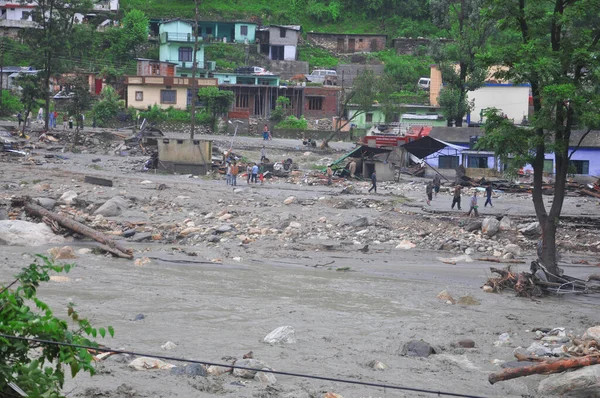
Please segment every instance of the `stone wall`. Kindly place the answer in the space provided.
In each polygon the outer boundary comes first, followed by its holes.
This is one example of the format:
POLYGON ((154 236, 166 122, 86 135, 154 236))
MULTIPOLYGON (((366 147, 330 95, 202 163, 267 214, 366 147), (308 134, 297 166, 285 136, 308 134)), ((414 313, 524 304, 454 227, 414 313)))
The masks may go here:
POLYGON ((425 51, 429 50, 431 46, 435 43, 446 43, 452 40, 442 38, 435 40, 424 38, 397 38, 392 40, 392 46, 396 51, 397 55, 418 55, 422 52, 422 48, 425 47, 425 51))
POLYGON ((280 76, 282 80, 288 80, 295 75, 300 74, 306 75, 309 74, 309 67, 308 62, 302 61, 287 61, 267 60, 262 61, 265 65, 266 69, 280 76))
POLYGON ((307 41, 312 44, 326 49, 332 52, 337 53, 371 52, 375 52, 384 50, 386 46, 387 36, 383 35, 337 34, 321 33, 308 32, 307 35, 307 41))

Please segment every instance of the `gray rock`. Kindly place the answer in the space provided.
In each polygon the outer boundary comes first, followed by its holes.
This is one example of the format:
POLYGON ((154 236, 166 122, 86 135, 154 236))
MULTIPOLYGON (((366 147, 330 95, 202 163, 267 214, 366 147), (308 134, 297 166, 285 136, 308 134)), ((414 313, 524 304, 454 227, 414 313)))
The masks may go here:
POLYGON ((361 217, 357 219, 346 224, 347 226, 356 227, 365 227, 369 225, 369 220, 365 217, 361 217))
POLYGON ((35 200, 39 205, 48 210, 52 210, 55 206, 56 204, 56 200, 49 198, 36 198, 35 200))
POLYGON ((99 214, 105 217, 110 217, 117 216, 121 215, 123 211, 128 207, 128 202, 122 197, 117 196, 112 198, 107 201, 101 206, 92 214, 97 215, 99 214))
POLYGON ((234 229, 232 225, 230 224, 223 224, 216 228, 216 232, 219 233, 223 233, 231 231, 234 229))
POLYGON ((0 221, 3 220, 7 220, 8 218, 8 213, 6 208, 4 207, 0 207, 0 221))
POLYGON ((126 238, 131 237, 135 235, 137 231, 134 229, 131 229, 124 231, 122 236, 126 238))
POLYGON ((553 375, 541 381, 538 387, 538 392, 541 396, 556 395, 564 397, 583 398, 600 398, 600 365, 593 365, 569 372, 553 375))
POLYGON ((587 340, 591 339, 600 342, 600 326, 595 326, 587 329, 585 333, 582 335, 583 339, 587 340))
POLYGON ((508 231, 513 229, 512 221, 511 220, 508 216, 505 216, 501 219, 499 227, 500 231, 508 231))
POLYGON ((523 235, 532 238, 538 237, 540 236, 542 232, 541 227, 539 222, 534 222, 527 225, 519 230, 523 235))
POLYGON ((505 254, 509 253, 515 256, 516 257, 521 256, 522 252, 521 253, 521 249, 518 245, 514 244, 509 244, 505 246, 503 252, 505 254))
POLYGON ((482 225, 482 233, 490 237, 493 236, 499 231, 500 223, 496 218, 492 217, 487 217, 483 220, 482 225))
POLYGON ((39 246, 47 244, 56 244, 65 242, 62 236, 55 235, 50 227, 43 223, 35 223, 18 220, 2 220, 0 223, 0 245, 17 246, 39 246))
POLYGON ((211 243, 216 243, 220 242, 221 238, 220 237, 216 235, 213 235, 209 237, 207 241, 211 243))
MULTIPOLYGON (((254 377, 254 380, 259 381, 265 384, 269 385, 274 384, 277 382, 276 378, 274 374, 269 372, 264 372, 260 371, 262 372, 257 372, 254 377)), ((268 370, 270 369, 265 369, 268 370)))
POLYGON ((431 355, 436 353, 433 347, 428 343, 422 340, 412 340, 404 345, 401 351, 401 355, 407 356, 420 357, 427 357, 431 355))
POLYGON ((475 342, 471 339, 461 339, 463 340, 459 340, 457 343, 458 346, 464 348, 474 348, 475 346, 475 342))
POLYGON ((263 340, 264 343, 272 344, 276 344, 283 343, 292 344, 297 342, 294 328, 290 326, 281 326, 270 332, 263 340))
POLYGON ((152 233, 138 233, 131 238, 131 241, 136 242, 141 242, 145 240, 148 240, 152 238, 152 233))
MULTIPOLYGON (((236 361, 234 365, 244 367, 256 369, 264 369, 266 368, 272 371, 271 367, 262 361, 255 359, 243 359, 236 361)), ((250 378, 248 379, 254 378, 257 372, 256 370, 251 370, 241 369, 235 368, 232 375, 244 378, 250 378)))
POLYGON ((471 232, 479 230, 482 226, 482 222, 480 221, 472 221, 464 227, 465 230, 471 232))
POLYGON ((525 349, 526 354, 529 355, 534 354, 532 355, 541 356, 548 356, 552 355, 552 350, 549 348, 538 342, 533 342, 529 347, 525 349))
POLYGON ((144 314, 140 313, 141 314, 137 314, 134 318, 133 321, 137 321, 145 319, 145 318, 144 314))

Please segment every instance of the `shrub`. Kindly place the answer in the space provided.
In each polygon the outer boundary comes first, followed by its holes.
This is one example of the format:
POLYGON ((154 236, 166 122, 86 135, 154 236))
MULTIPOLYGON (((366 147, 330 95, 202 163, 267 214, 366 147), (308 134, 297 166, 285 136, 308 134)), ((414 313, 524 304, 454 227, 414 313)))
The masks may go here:
POLYGON ((308 124, 307 120, 303 116, 299 119, 292 115, 287 117, 287 118, 283 120, 275 126, 276 128, 287 129, 307 129, 308 125, 308 124))

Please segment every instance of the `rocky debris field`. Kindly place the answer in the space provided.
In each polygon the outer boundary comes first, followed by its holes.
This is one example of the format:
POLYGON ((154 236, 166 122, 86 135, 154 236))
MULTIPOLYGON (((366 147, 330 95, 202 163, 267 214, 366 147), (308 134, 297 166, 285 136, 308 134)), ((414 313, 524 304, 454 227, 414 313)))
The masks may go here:
MULTIPOLYGON (((450 210, 451 194, 445 186, 429 207, 425 202, 425 179, 414 179, 379 183, 377 194, 368 194, 368 182, 337 179, 330 187, 319 168, 344 152, 325 154, 275 140, 268 149, 277 159, 291 157, 302 167, 285 177, 267 179, 265 184, 249 184, 240 176, 236 187, 226 186, 223 176, 168 175, 141 171, 145 157, 33 150, 29 156, 0 155, 0 204, 0 240, 6 266, 1 275, 4 281, 40 252, 78 265, 66 279, 56 279, 42 292, 58 310, 71 300, 96 323, 114 325, 116 338, 102 342, 108 346, 144 353, 209 360, 224 366, 203 366, 118 354, 98 362, 98 376, 69 381, 70 396, 91 397, 209 396, 252 397, 418 396, 410 393, 318 381, 229 368, 237 365, 490 396, 545 396, 548 387, 538 386, 544 375, 489 385, 487 375, 512 359, 515 347, 529 347, 538 335, 535 328, 564 328, 567 334, 579 335, 600 322, 594 297, 551 297, 535 302, 505 294, 489 294, 479 289, 489 275, 489 259, 527 264, 534 254, 540 232, 527 194, 495 194, 493 208, 481 208, 480 219, 466 217, 465 207, 472 190, 464 189, 462 211, 450 210), (25 212, 21 203, 25 196, 49 210, 82 223, 132 248, 135 260, 114 259, 99 249, 97 244, 61 226, 43 223, 25 212), (85 175, 111 180, 112 188, 84 182, 85 175)), ((559 238, 563 268, 582 277, 595 271, 598 263, 598 199, 568 197, 559 238)), ((254 158, 263 142, 246 138, 238 143, 243 157, 254 158)), ((549 344, 544 352, 563 349, 549 344)))

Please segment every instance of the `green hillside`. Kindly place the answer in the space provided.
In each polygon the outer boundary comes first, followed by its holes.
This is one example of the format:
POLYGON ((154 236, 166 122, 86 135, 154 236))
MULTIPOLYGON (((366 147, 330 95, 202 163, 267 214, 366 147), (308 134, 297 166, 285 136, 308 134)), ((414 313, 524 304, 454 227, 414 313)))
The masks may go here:
MULTIPOLYGON (((439 36, 442 32, 432 24, 429 9, 429 1, 415 0, 332 0, 328 1, 308 0, 199 0, 200 17, 204 20, 247 20, 262 24, 301 24, 305 32, 310 31, 349 33, 383 33, 393 37, 439 36)), ((121 0, 122 10, 136 9, 144 11, 151 19, 180 17, 190 19, 194 17, 194 0, 121 0)))

